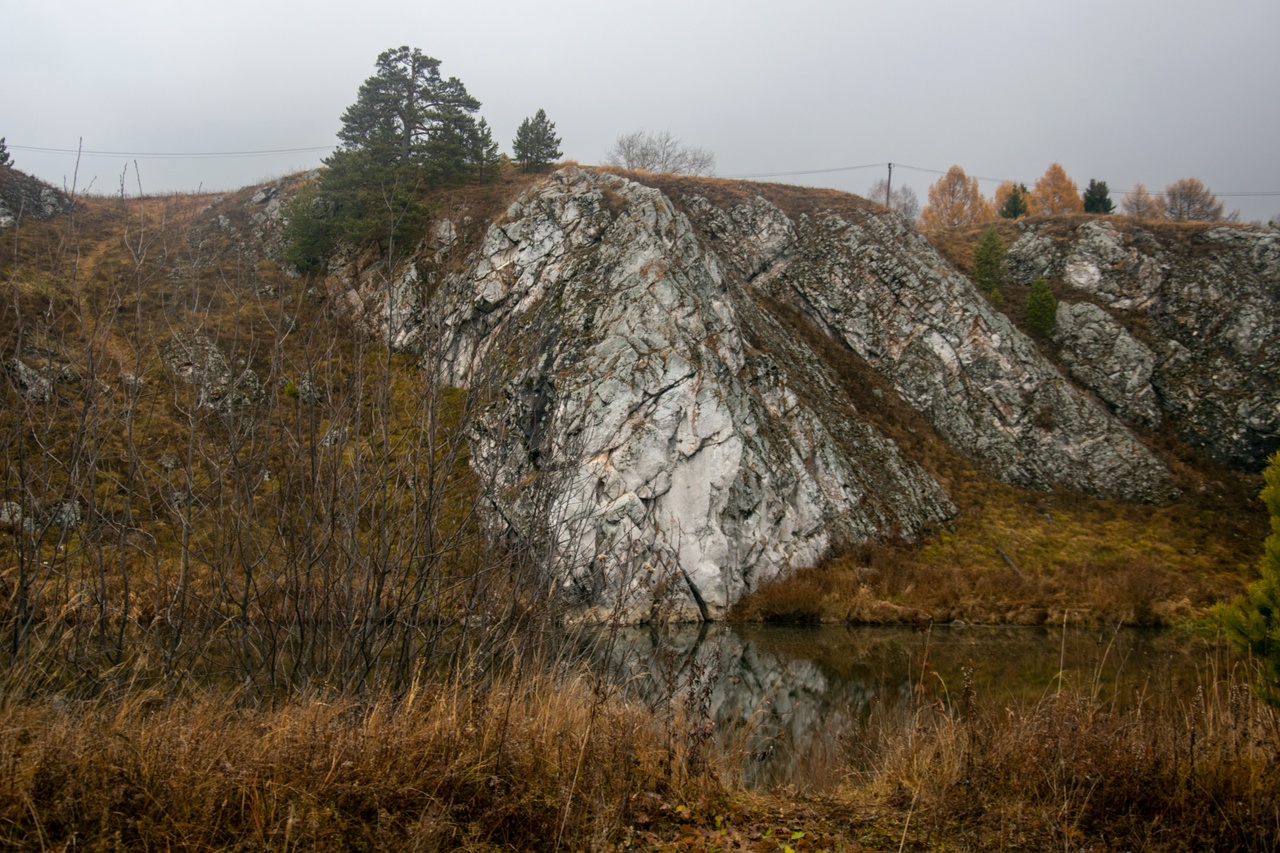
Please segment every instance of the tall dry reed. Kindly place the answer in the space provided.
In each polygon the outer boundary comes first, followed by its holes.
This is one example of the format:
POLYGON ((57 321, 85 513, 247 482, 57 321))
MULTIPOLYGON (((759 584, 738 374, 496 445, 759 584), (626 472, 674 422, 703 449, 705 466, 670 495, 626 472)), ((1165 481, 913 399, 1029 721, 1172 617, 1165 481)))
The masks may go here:
POLYGON ((401 697, 360 701, 348 696, 294 698, 269 710, 244 707, 225 694, 168 699, 153 691, 139 691, 119 700, 5 702, 0 718, 0 846, 15 849, 327 849, 582 848, 598 846, 617 836, 634 806, 706 796, 718 784, 681 745, 694 741, 669 738, 684 720, 661 720, 583 674, 499 680, 483 691, 455 683, 414 688, 401 697))
POLYGON ((951 703, 923 702, 871 721, 849 741, 853 778, 885 802, 908 813, 902 836, 933 844, 944 838, 985 848, 1010 846, 1035 849, 1238 850, 1280 850, 1280 714, 1259 701, 1240 680, 1221 679, 1188 700, 1135 694, 1125 705, 1099 700, 1097 690, 1052 692, 1037 701, 1008 706, 976 697, 967 683, 951 703))

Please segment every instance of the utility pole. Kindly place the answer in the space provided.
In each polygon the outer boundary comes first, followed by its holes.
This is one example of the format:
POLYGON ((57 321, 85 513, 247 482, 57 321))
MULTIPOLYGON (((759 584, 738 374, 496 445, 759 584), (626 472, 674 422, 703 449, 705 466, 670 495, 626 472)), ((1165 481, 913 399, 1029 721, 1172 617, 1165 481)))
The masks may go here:
POLYGON ((885 207, 890 209, 892 173, 893 164, 890 162, 887 164, 888 168, 888 178, 886 184, 885 207))

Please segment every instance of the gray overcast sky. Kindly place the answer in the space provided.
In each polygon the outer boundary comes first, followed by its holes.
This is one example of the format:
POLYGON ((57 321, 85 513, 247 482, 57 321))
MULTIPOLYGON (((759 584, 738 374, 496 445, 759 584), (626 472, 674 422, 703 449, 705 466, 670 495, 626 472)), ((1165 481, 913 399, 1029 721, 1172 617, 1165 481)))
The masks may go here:
MULTIPOLYGON (((17 166, 60 186, 72 182, 75 157, 24 150, 39 147, 119 152, 242 152, 333 145, 341 116, 382 50, 407 43, 442 61, 442 73, 462 79, 506 151, 521 119, 544 107, 563 138, 565 157, 598 164, 617 135, 634 129, 669 130, 684 141, 715 152, 720 175, 738 176, 891 162, 941 170, 956 162, 970 174, 1033 183, 1051 162, 1059 161, 1082 188, 1091 177, 1108 181, 1114 195, 1140 181, 1155 190, 1180 177, 1197 176, 1218 193, 1273 192, 1278 195, 1225 197, 1247 221, 1280 215, 1280 4, 1273 0, 1073 0, 901 0, 895 3, 822 0, 648 0, 624 4, 601 0, 450 0, 222 0, 216 3, 165 0, 0 0, 0 128, 17 166)), ((125 164, 137 160, 143 191, 230 189, 319 164, 324 152, 266 156, 174 159, 119 155, 82 157, 77 185, 99 192, 118 192, 125 164)), ((862 192, 885 171, 880 169, 770 178, 862 192)), ((923 201, 936 175, 894 168, 894 182, 912 184, 923 201)), ((126 189, 136 194, 137 178, 130 164, 126 189)))

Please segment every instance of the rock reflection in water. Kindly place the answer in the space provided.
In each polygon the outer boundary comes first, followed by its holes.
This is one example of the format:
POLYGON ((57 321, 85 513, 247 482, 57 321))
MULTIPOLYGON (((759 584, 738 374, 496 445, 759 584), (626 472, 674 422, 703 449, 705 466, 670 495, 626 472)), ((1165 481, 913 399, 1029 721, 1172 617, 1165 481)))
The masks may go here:
POLYGON ((607 659, 611 677, 657 711, 682 710, 714 723, 715 738, 724 753, 741 756, 744 779, 755 787, 785 784, 817 788, 836 782, 843 766, 844 741, 874 715, 904 715, 920 701, 942 708, 959 701, 964 670, 969 669, 979 701, 1010 703, 1032 701, 1059 687, 1082 690, 1119 706, 1153 694, 1191 695, 1214 656, 1224 655, 1221 645, 1174 632, 1080 628, 971 628, 711 626, 620 629, 609 643, 598 637, 597 656, 607 659))

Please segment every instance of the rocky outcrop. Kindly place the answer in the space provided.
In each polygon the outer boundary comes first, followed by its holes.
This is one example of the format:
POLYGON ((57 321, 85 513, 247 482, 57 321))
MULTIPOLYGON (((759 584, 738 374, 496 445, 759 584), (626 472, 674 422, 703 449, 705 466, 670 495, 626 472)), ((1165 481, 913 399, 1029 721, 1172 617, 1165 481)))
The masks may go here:
MULTIPOLYGON (((1004 481, 1041 488, 1062 485, 1085 492, 1149 501, 1169 495, 1169 473, 1124 426, 1073 387, 1001 313, 993 309, 968 280, 956 272, 900 217, 863 209, 802 215, 793 224, 767 200, 759 198, 721 214, 701 215, 706 233, 726 243, 743 277, 754 286, 798 308, 871 365, 894 386, 902 398, 925 415, 942 436, 1004 481)), ((695 211, 708 206, 697 201, 695 211)))
POLYGON ((662 192, 613 176, 573 169, 558 174, 519 199, 491 229, 466 272, 447 281, 423 316, 440 319, 421 339, 436 342, 425 359, 448 382, 469 387, 493 400, 474 427, 473 465, 487 483, 498 525, 523 543, 551 536, 564 585, 583 605, 603 605, 644 619, 652 607, 670 605, 677 617, 715 618, 747 591, 791 568, 815 564, 837 542, 888 536, 916 537, 954 512, 939 486, 869 424, 829 422, 801 397, 789 364, 748 347, 742 328, 759 324, 771 338, 788 336, 750 298, 719 257, 705 249, 692 223, 662 192))
POLYGON ((53 390, 53 382, 17 358, 9 359, 6 366, 8 375, 12 384, 21 396, 29 402, 40 404, 47 403, 51 398, 53 390))
POLYGON ((1059 358, 1075 379, 1093 390, 1123 419, 1152 428, 1159 426, 1162 418, 1158 397, 1152 384, 1156 358, 1149 348, 1131 336, 1125 328, 1100 307, 1086 302, 1072 304, 1064 301, 1058 304, 1053 338, 1059 347, 1059 358))
POLYGON ((398 270, 338 270, 329 280, 356 317, 397 347, 420 351, 425 369, 484 400, 471 430, 473 467, 486 488, 491 532, 519 546, 550 553, 561 583, 581 606, 623 612, 628 617, 716 618, 744 594, 782 573, 816 563, 835 546, 874 539, 914 538, 947 520, 955 511, 940 485, 864 417, 829 365, 787 323, 778 304, 793 306, 880 373, 892 393, 927 416, 939 433, 1003 480, 1044 488, 1063 486, 1105 495, 1150 501, 1170 494, 1169 473, 1105 407, 1078 390, 899 218, 867 206, 791 216, 762 197, 717 202, 697 193, 671 194, 620 177, 575 167, 536 184, 481 235, 461 241, 455 223, 439 224, 412 261, 398 270), (477 247, 467 258, 453 257, 461 243, 477 247))
MULTIPOLYGON (((173 375, 196 389, 196 402, 199 407, 213 409, 223 414, 231 414, 237 409, 259 403, 265 397, 265 390, 260 379, 250 368, 244 368, 237 374, 217 344, 201 331, 177 333, 160 347, 160 354, 165 365, 173 375)), ((145 381, 137 377, 132 377, 133 384, 145 381)))
POLYGON ((1204 447, 1216 459, 1256 471, 1280 445, 1280 283, 1280 234, 1271 229, 1206 224, 1136 223, 1123 219, 1094 219, 1081 224, 1061 223, 1030 224, 1008 252, 1013 280, 1023 283, 1042 277, 1059 279, 1077 291, 1080 297, 1059 310, 1074 330, 1061 333, 1062 356, 1074 376, 1124 416, 1152 426, 1166 419, 1185 441, 1204 447))
POLYGON ((50 219, 70 210, 73 201, 64 193, 38 179, 10 167, 0 167, 0 228, 11 226, 23 217, 40 220, 50 219))

